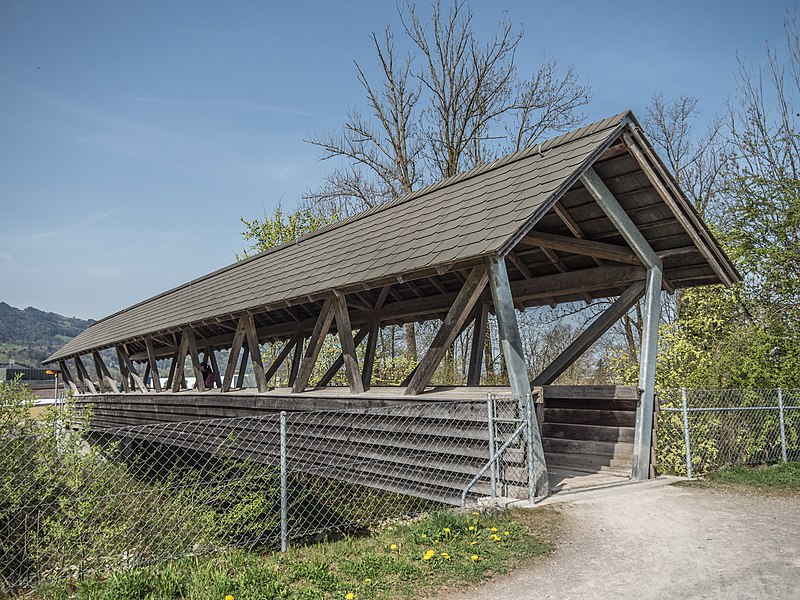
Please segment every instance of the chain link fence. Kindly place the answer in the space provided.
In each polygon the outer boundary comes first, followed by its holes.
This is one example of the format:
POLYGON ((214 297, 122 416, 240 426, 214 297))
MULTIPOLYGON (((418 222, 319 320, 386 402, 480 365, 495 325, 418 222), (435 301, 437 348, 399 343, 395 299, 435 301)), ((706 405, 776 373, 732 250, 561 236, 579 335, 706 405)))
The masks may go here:
POLYGON ((525 442, 527 404, 512 398, 491 398, 469 402, 433 402, 356 410, 282 413, 268 416, 164 423, 93 430, 88 412, 70 424, 56 418, 26 433, 0 428, 0 489, 0 589, 17 590, 43 581, 105 575, 129 567, 180 557, 202 555, 234 548, 267 551, 352 533, 391 520, 493 496, 529 497, 525 442))
POLYGON ((764 389, 734 390, 677 389, 661 391, 656 453, 657 467, 660 472, 692 477, 727 466, 737 464, 753 465, 800 460, 800 390, 764 389))

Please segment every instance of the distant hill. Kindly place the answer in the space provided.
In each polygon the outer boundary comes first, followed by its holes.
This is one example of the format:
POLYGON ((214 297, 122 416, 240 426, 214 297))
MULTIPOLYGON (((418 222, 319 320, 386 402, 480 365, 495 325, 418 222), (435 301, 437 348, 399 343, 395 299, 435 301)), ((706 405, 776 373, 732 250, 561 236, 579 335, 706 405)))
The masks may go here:
POLYGON ((42 311, 32 307, 21 309, 15 308, 4 302, 0 302, 0 363, 7 363, 11 358, 18 364, 33 367, 40 366, 42 360, 94 323, 94 320, 85 320, 42 311))

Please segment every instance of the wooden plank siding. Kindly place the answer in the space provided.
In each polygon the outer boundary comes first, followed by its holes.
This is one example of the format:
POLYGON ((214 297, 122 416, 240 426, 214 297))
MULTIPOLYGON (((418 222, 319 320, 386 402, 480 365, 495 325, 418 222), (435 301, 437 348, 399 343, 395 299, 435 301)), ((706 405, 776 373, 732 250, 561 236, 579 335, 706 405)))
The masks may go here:
MULTIPOLYGON (((286 391, 266 394, 218 393, 83 395, 77 402, 92 406, 92 433, 131 438, 203 452, 232 452, 235 456, 276 466, 280 455, 276 416, 280 411, 288 409, 289 469, 439 501, 458 503, 462 488, 488 460, 488 437, 484 388, 471 388, 472 402, 464 391, 443 390, 428 392, 423 403, 405 400, 400 392, 379 387, 370 398, 355 398, 333 393, 298 398, 286 391)), ((603 471, 629 473, 637 390, 631 387, 611 386, 587 387, 545 386, 543 435, 548 466, 588 472, 603 471)), ((516 442, 504 457, 502 468, 508 487, 503 493, 525 498, 527 482, 524 446, 516 442)), ((517 409, 517 401, 507 397, 498 400, 497 415, 509 415, 517 409)), ((475 496, 489 494, 488 474, 474 489, 475 496)), ((498 446, 503 442, 510 429, 499 427, 498 446)), ((496 394, 508 388, 489 388, 496 394)))

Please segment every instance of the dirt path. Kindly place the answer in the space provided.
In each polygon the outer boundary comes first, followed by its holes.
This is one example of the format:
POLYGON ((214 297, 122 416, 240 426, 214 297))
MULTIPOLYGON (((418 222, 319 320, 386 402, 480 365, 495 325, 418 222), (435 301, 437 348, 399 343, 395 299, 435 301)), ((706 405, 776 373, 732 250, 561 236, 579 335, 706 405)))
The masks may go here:
POLYGON ((440 597, 446 599, 484 600, 542 598, 565 599, 604 599, 767 598, 800 599, 800 495, 788 496, 767 495, 701 488, 634 485, 597 494, 587 493, 587 497, 559 506, 566 516, 567 530, 555 555, 541 564, 503 576, 478 588, 440 597))

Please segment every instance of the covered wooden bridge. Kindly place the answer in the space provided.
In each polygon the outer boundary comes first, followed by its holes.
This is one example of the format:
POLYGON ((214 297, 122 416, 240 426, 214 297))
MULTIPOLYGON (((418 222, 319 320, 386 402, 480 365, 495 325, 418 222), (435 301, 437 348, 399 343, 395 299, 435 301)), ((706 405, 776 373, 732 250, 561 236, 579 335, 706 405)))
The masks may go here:
POLYGON ((512 394, 522 396, 536 389, 545 400, 541 430, 533 435, 538 493, 547 493, 546 458, 584 468, 607 466, 621 456, 635 479, 649 477, 654 403, 654 381, 660 292, 707 284, 734 284, 740 277, 643 136, 634 116, 627 111, 435 184, 165 292, 101 320, 49 357, 75 392, 92 395, 96 415, 105 425, 238 415, 313 407, 372 406, 415 400, 480 399, 481 353, 487 315, 495 315, 512 394), (639 391, 612 387, 546 391, 548 386, 643 296, 644 316, 639 391), (514 309, 612 297, 617 299, 555 360, 530 382, 514 309), (370 389, 379 330, 383 325, 442 320, 429 350, 399 388, 370 389), (454 339, 469 327, 474 327, 467 387, 445 391, 428 385, 454 339), (337 334, 343 351, 313 391, 308 387, 325 335, 337 334), (291 365, 290 389, 269 389, 269 381, 287 360, 291 365), (123 374, 122 381, 114 381, 99 351, 114 348, 123 374), (219 387, 207 391, 201 375, 201 353, 209 357, 219 387), (285 342, 273 364, 263 364, 260 343, 285 342), (241 390, 247 361, 251 362, 258 390, 241 390), (184 368, 188 355, 197 381, 197 390, 186 390, 184 368), (342 368, 350 388, 323 389, 342 368), (231 351, 224 374, 217 368, 215 350, 231 351), (166 390, 161 386, 158 360, 170 362, 166 390), (365 344, 361 365, 355 349, 365 344))

